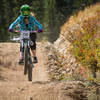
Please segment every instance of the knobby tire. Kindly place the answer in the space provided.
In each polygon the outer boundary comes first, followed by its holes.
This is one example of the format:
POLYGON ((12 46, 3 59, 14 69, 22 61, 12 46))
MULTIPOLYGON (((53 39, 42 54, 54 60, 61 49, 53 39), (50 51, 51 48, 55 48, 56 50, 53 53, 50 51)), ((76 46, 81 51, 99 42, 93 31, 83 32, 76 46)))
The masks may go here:
POLYGON ((28 81, 32 81, 32 68, 29 64, 28 62, 30 55, 29 49, 27 45, 26 43, 24 46, 24 74, 27 74, 28 71, 28 81))
POLYGON ((24 46, 24 75, 28 74, 27 73, 27 69, 28 61, 28 55, 27 57, 28 53, 28 49, 26 43, 24 46))

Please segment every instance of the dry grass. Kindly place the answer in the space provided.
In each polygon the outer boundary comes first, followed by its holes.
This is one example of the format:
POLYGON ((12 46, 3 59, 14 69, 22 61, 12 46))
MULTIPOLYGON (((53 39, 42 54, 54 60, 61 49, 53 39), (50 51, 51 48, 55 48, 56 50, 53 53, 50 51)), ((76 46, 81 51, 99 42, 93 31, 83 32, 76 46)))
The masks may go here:
MULTIPOLYGON (((85 10, 83 11, 79 11, 79 12, 74 14, 74 15, 70 17, 68 21, 61 27, 61 35, 64 35, 62 36, 67 37, 65 38, 71 42, 74 42, 77 38, 77 36, 79 36, 81 32, 82 34, 83 29, 82 26, 83 28, 83 23, 85 23, 86 21, 86 24, 89 19, 93 19, 94 17, 94 19, 98 17, 100 21, 99 15, 100 17, 100 3, 99 3, 95 5, 91 5, 90 7, 85 8, 85 10)), ((100 26, 100 23, 98 23, 98 26, 100 26)))
POLYGON ((77 25, 81 25, 81 23, 85 20, 86 20, 91 17, 95 17, 97 14, 98 13, 100 12, 100 3, 99 3, 95 5, 91 5, 90 7, 85 8, 85 10, 84 11, 80 11, 76 14, 75 14, 69 18, 69 19, 61 28, 61 33, 63 34, 67 31, 71 29, 73 30, 77 28, 75 27, 80 28, 80 26, 77 27, 77 25), (74 29, 73 27, 74 25, 74 29))
POLYGON ((73 47, 71 50, 72 52, 75 56, 78 62, 82 64, 83 66, 87 66, 93 73, 93 77, 96 77, 95 73, 100 69, 100 54, 99 56, 100 50, 100 3, 99 3, 95 5, 91 5, 91 6, 86 8, 84 11, 80 11, 69 18, 69 19, 61 28, 61 35, 62 35, 68 40, 72 43, 73 47))

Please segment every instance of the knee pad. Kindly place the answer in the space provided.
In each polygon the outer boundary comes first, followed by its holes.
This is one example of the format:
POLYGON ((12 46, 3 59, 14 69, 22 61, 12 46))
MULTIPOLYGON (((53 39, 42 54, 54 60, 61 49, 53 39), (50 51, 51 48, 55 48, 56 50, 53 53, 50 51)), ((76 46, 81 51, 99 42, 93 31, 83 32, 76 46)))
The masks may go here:
POLYGON ((37 42, 33 41, 33 45, 30 45, 30 47, 32 50, 36 50, 36 43, 37 42))

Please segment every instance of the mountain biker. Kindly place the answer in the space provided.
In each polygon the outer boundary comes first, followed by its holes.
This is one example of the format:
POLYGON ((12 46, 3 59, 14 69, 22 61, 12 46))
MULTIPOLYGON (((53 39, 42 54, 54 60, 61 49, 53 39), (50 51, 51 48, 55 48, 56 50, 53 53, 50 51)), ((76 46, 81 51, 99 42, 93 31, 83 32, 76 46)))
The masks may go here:
MULTIPOLYGON (((20 29, 20 31, 35 31, 35 26, 39 27, 38 28, 38 30, 36 31, 40 32, 38 33, 43 32, 43 28, 41 24, 37 21, 35 17, 31 15, 31 9, 29 5, 25 4, 26 5, 22 5, 20 9, 21 15, 11 24, 9 28, 9 32, 13 32, 14 30, 13 29, 18 25, 20 29)), ((36 56, 36 33, 32 33, 31 35, 30 33, 30 38, 33 43, 33 45, 30 45, 33 56, 33 63, 37 63, 38 61, 37 57, 36 56)), ((20 46, 20 54, 21 56, 19 60, 19 64, 23 63, 24 61, 23 53, 23 49, 21 45, 20 46)))

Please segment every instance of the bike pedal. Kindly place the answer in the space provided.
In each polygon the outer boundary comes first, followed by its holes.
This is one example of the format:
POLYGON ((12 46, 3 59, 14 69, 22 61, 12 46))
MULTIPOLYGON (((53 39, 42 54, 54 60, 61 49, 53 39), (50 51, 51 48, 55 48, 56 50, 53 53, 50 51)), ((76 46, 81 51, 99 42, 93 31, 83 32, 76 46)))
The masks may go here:
POLYGON ((24 63, 17 63, 20 65, 24 65, 24 63))

